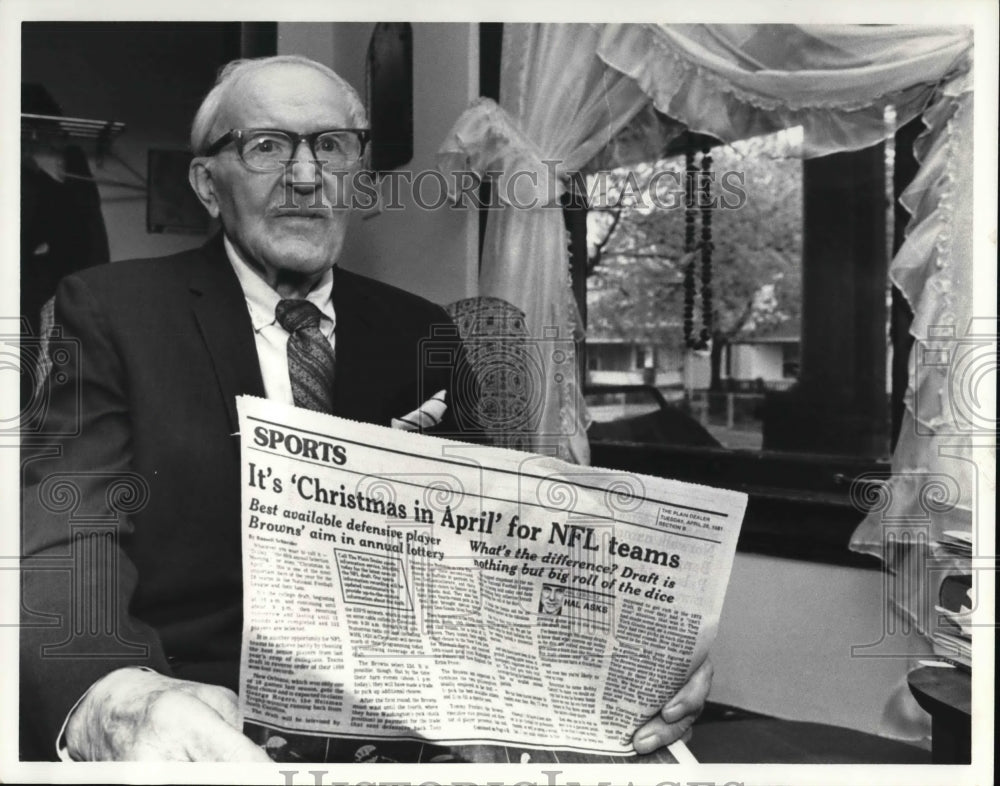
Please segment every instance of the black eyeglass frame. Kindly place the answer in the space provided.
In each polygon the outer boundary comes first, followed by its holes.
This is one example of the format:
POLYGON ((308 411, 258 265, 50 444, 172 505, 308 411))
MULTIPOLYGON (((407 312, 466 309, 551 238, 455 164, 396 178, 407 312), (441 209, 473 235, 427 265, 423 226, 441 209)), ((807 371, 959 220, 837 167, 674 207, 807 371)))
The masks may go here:
POLYGON ((366 147, 371 138, 370 129, 362 128, 336 128, 326 129, 306 134, 302 134, 284 129, 270 128, 249 128, 245 129, 231 129, 209 146, 203 155, 207 157, 216 155, 231 142, 235 142, 240 161, 251 170, 260 172, 279 171, 279 169, 260 169, 252 166, 246 162, 243 152, 247 136, 256 133, 281 133, 287 135, 292 141, 293 157, 303 139, 307 142, 314 161, 319 162, 315 149, 315 142, 319 137, 329 133, 340 132, 350 132, 357 136, 361 146, 358 160, 362 159, 366 147))

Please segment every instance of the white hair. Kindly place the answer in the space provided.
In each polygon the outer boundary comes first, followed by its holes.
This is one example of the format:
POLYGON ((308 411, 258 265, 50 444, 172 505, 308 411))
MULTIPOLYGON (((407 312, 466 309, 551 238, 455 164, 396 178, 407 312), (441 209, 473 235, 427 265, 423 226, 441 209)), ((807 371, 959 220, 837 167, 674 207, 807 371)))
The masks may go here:
POLYGON ((301 55, 278 55, 268 57, 233 60, 221 68, 214 86, 203 100, 195 116, 191 131, 191 148, 195 155, 202 155, 210 145, 210 135, 215 125, 222 102, 229 89, 242 77, 252 72, 272 65, 283 64, 297 64, 313 68, 329 78, 344 94, 354 127, 367 127, 367 114, 360 98, 354 88, 345 80, 328 66, 301 55))

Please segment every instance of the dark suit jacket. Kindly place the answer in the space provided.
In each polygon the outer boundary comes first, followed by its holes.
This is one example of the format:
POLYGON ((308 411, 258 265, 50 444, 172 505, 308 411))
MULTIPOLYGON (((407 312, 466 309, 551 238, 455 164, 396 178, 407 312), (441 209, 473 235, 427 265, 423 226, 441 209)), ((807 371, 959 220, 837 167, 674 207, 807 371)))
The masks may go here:
MULTIPOLYGON (((237 688, 242 617, 239 448, 234 397, 239 394, 264 395, 251 324, 242 292, 226 256, 219 236, 200 249, 158 259, 122 262, 67 277, 58 290, 56 320, 70 357, 56 368, 46 419, 46 433, 70 435, 55 439, 57 457, 51 448, 25 448, 23 505, 22 736, 36 741, 35 754, 50 758, 58 729, 73 704, 95 680, 117 667, 141 664, 174 676, 237 688)), ((443 388, 449 391, 448 417, 434 433, 457 434, 455 397, 475 395, 469 385, 452 386, 452 378, 472 379, 456 339, 437 339, 437 349, 450 349, 456 364, 422 364, 421 343, 437 325, 452 324, 441 308, 411 294, 338 268, 335 273, 336 351, 335 415, 386 426, 443 388)), ((31 756, 31 745, 22 745, 22 755, 31 756)))

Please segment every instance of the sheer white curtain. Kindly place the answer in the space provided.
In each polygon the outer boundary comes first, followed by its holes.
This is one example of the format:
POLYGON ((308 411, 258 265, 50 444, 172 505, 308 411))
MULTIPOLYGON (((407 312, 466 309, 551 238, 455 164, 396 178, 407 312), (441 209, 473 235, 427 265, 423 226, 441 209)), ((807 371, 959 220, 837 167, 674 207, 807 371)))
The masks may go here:
POLYGON ((567 239, 559 200, 565 188, 565 176, 578 170, 608 144, 616 134, 649 100, 632 79, 606 67, 595 55, 600 29, 589 25, 506 24, 504 30, 500 104, 482 98, 461 116, 439 153, 439 169, 452 174, 463 171, 498 172, 493 192, 505 206, 489 214, 480 277, 480 294, 503 298, 525 311, 529 334, 537 341, 539 366, 532 369, 531 405, 538 408, 533 448, 581 463, 589 463, 586 411, 579 386, 572 339, 580 333, 581 323, 571 291, 567 239))
POLYGON ((945 29, 917 26, 810 25, 764 24, 758 25, 604 25, 596 54, 612 68, 633 77, 661 112, 695 130, 729 141, 784 128, 803 126, 805 141, 803 156, 810 157, 869 146, 885 138, 884 108, 893 105, 900 125, 923 111, 940 81, 955 78, 971 68, 972 31, 964 28, 945 29))
POLYGON ((973 181, 972 96, 965 79, 943 85, 923 119, 927 127, 914 146, 922 167, 900 200, 912 215, 905 242, 890 266, 890 277, 906 296, 915 316, 910 331, 914 337, 904 418, 892 462, 892 474, 885 485, 871 488, 863 501, 872 510, 852 537, 851 548, 885 558, 893 576, 891 601, 924 635, 935 633, 939 587, 955 560, 938 543, 949 529, 974 535, 976 499, 982 484, 995 485, 994 416, 985 409, 983 373, 995 369, 995 318, 980 323, 972 312, 972 191, 973 181))

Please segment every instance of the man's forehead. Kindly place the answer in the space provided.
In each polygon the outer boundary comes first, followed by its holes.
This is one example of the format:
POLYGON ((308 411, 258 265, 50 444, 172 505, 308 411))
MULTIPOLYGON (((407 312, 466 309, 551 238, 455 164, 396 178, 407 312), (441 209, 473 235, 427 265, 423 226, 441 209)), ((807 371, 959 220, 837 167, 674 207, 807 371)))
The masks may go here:
POLYGON ((259 68, 242 75, 226 94, 219 117, 228 127, 254 127, 267 126, 288 127, 293 130, 306 130, 305 126, 345 125, 351 120, 351 105, 342 87, 321 71, 303 64, 281 63, 259 68))

